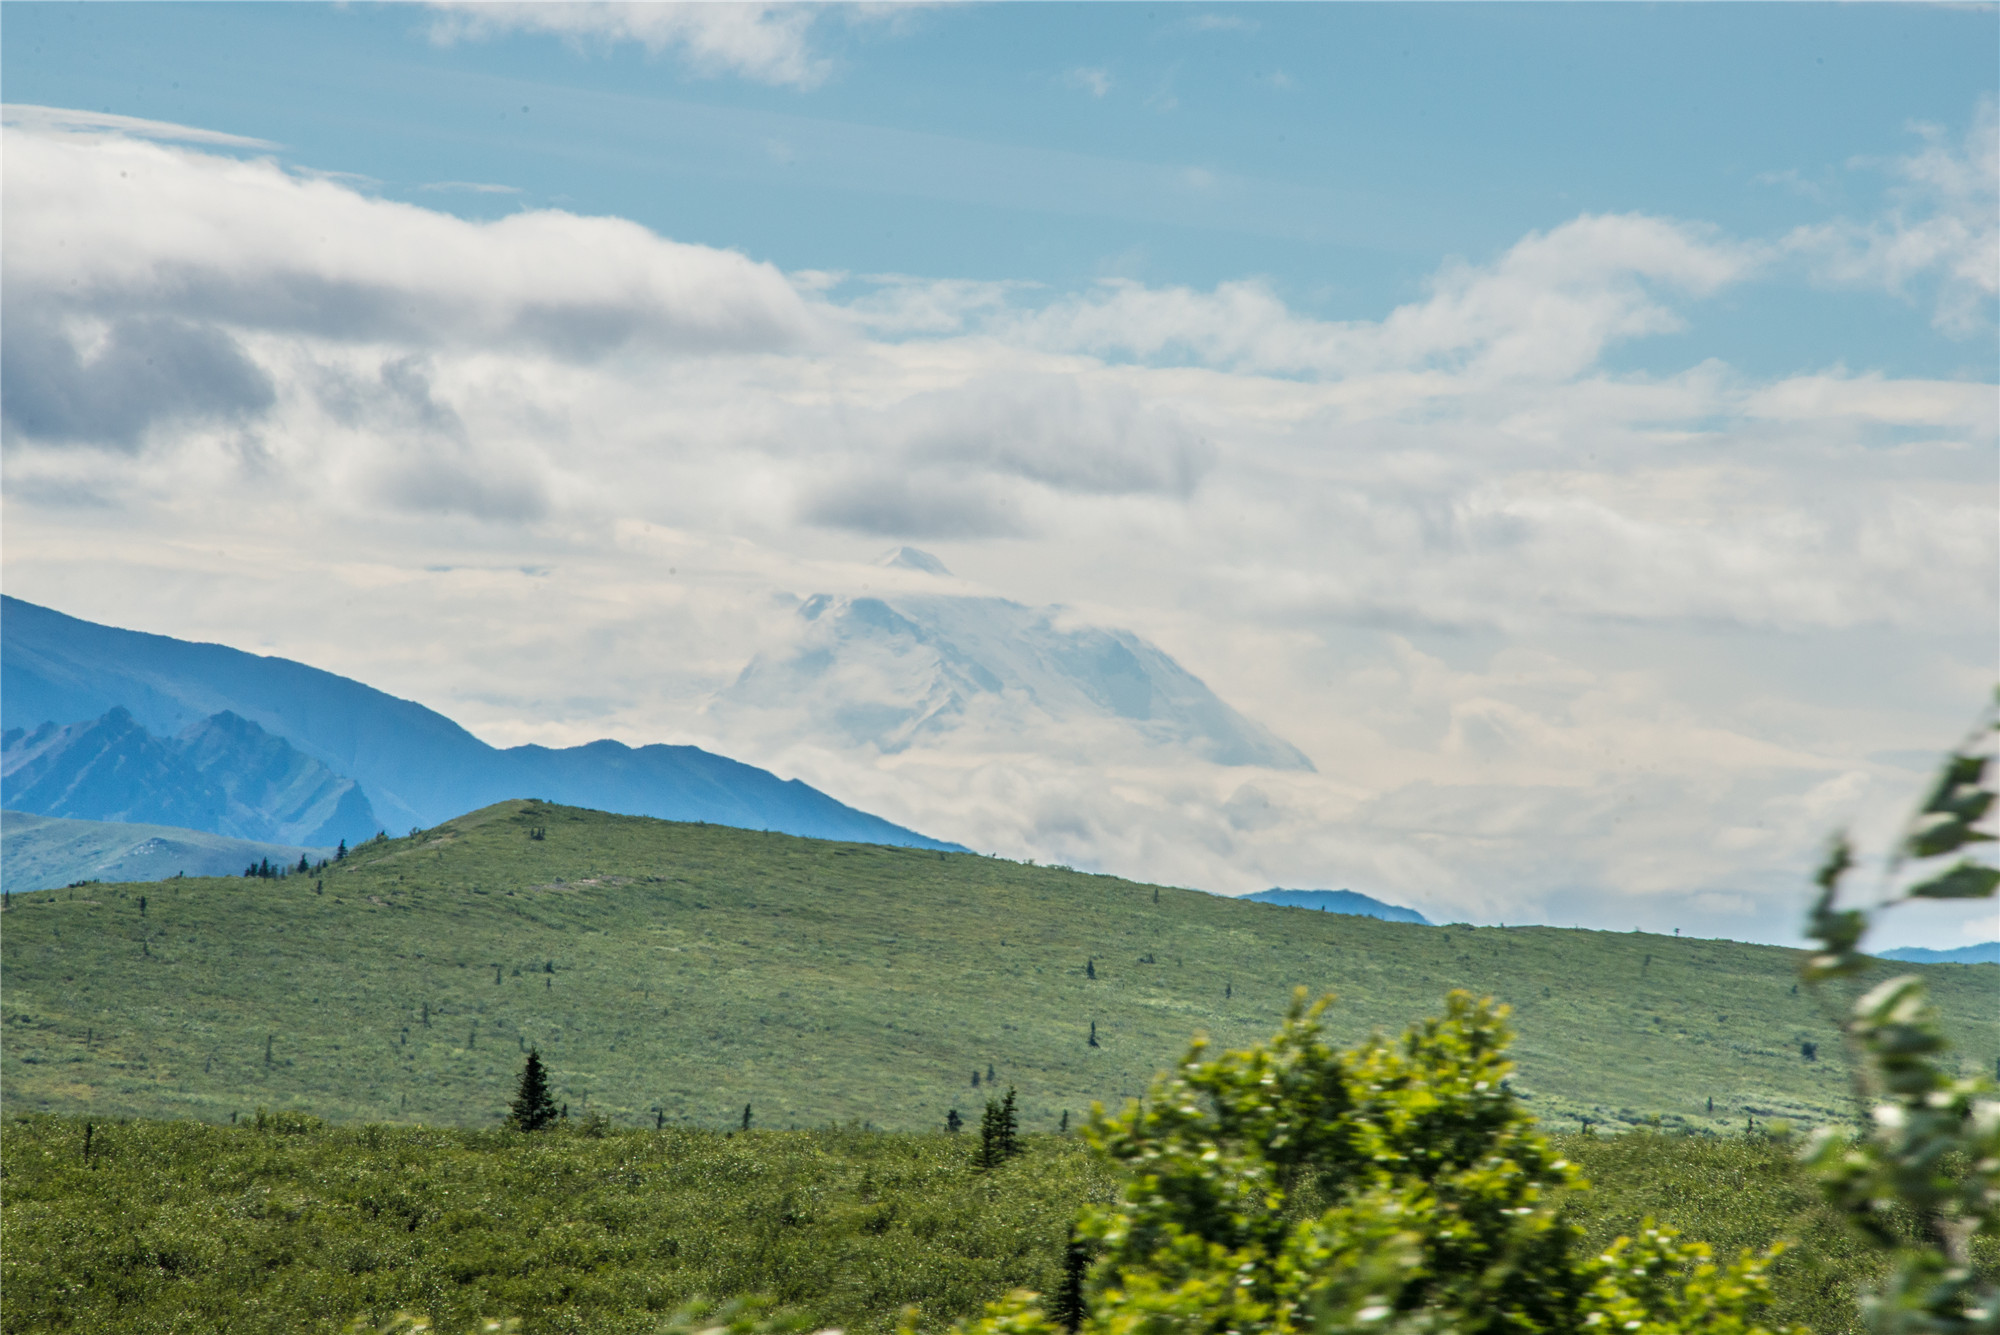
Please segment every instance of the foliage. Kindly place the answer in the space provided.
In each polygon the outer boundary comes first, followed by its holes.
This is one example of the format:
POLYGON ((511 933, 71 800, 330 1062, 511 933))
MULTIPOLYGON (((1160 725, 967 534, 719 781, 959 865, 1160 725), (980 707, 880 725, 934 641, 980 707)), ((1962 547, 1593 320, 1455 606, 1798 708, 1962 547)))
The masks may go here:
MULTIPOLYGON (((0 1328, 10 1332, 337 1332, 331 1314, 429 1311, 441 1335, 464 1335, 482 1315, 518 1314, 527 1334, 645 1335, 693 1295, 774 1294, 816 1325, 890 1335, 905 1304, 919 1304, 923 1330, 935 1331, 1020 1287, 1061 1296, 1066 1232, 1084 1205, 1113 1198, 1112 1174, 1073 1137, 1027 1136, 1027 1153, 992 1175, 975 1174, 969 1137, 836 1131, 756 1133, 617 1131, 597 1140, 565 1127, 540 1133, 326 1125, 269 1115, 263 1129, 162 1122, 97 1123, 92 1165, 83 1163, 84 1120, 36 1117, 1 1127, 0 1328)), ((1654 1215, 1729 1252, 1798 1239, 1772 1266, 1773 1324, 1809 1323, 1816 1335, 1856 1333, 1854 1293, 1884 1276, 1871 1246, 1844 1226, 1782 1138, 1646 1134, 1551 1137, 1555 1153, 1580 1167, 1593 1189, 1566 1196, 1562 1212, 1594 1256, 1654 1215)))
POLYGON ((338 1333, 354 1314, 426 1313, 440 1335, 461 1335, 497 1314, 518 1317, 526 1334, 646 1335, 695 1298, 765 1294, 819 1326, 837 1326, 856 1335, 890 1335, 906 1305, 919 1304, 932 1330, 1019 1286, 1047 1290, 1059 1282, 1064 1231, 1082 1204, 1109 1196, 1108 1176, 1075 1138, 1029 1137, 1029 1152, 990 1174, 975 1174, 969 1138, 840 1130, 801 1132, 614 1131, 595 1139, 564 1125, 536 1133, 368 1126, 268 1129, 159 1122, 97 1124, 92 1165, 84 1166, 82 1121, 40 1117, 8 1123, 0 1137, 5 1248, 0 1253, 0 1328, 12 1335, 58 1330, 122 1335, 338 1333))
MULTIPOLYGON (((1350 998, 1323 1022, 1342 1044, 1431 1012, 1453 986, 1514 1005, 1516 1091, 1551 1129, 1589 1117, 1605 1132, 1651 1124, 1722 1132, 1783 1118, 1809 1124, 1844 1115, 1851 1094, 1837 1027, 1797 982, 1797 952, 1727 942, 1549 928, 1433 928, 1251 903, 1129 882, 969 855, 844 844, 512 801, 437 827, 418 838, 362 843, 321 875, 269 880, 230 877, 12 894, 1 934, 0 1104, 7 1112, 229 1120, 260 1105, 306 1111, 333 1121, 495 1126, 506 1113, 527 1048, 538 1048, 558 1103, 629 1126, 735 1127, 747 1102, 765 1131, 857 1121, 910 1130, 938 1128, 955 1103, 976 1131, 977 1109, 964 1107, 966 1071, 992 1064, 1018 1088, 1021 1127, 1052 1131, 1063 1111, 1137 1096, 1198 1029, 1235 1048, 1272 1032, 1296 984, 1350 998), (1819 1061, 1801 1060, 1801 1041, 1819 1042, 1819 1061)), ((2000 966, 1920 965, 1959 1049, 1989 1064, 2000 1052, 2000 966)))
MULTIPOLYGON (((1857 1055, 1857 1083, 1870 1115, 1860 1136, 1829 1128, 1817 1135, 1806 1153, 1833 1200, 1863 1234, 1895 1255, 1890 1281, 1862 1301, 1869 1328, 1883 1335, 1922 1332, 2000 1331, 2000 1287, 1974 1263, 1973 1239, 2000 1237, 2000 1097, 1983 1073, 1968 1079, 1947 1068, 1948 1043, 1922 978, 1904 975, 1877 984, 1855 1002, 1844 1026, 1847 1041, 1857 1055), (1916 1219, 1915 1237, 1896 1226, 1899 1208, 1916 1219)), ((1997 798, 1987 783, 2000 713, 1991 707, 1972 736, 1948 757, 1929 797, 1913 817, 1887 867, 1879 911, 1916 899, 1989 898, 2000 883, 2000 872, 1962 852, 1995 836, 1980 827, 1997 798)), ((1867 909, 1840 907, 1841 884, 1855 866, 1851 846, 1841 837, 1818 876, 1820 891, 1807 927, 1821 948, 1804 966, 1804 977, 1816 987, 1863 972, 1859 945, 1870 921, 1867 909)))
MULTIPOLYGON (((1110 1335, 1144 1332, 1443 1331, 1472 1335, 1622 1329, 1652 1335, 1763 1333, 1755 1315, 1769 1302, 1768 1253, 1717 1266, 1708 1248, 1651 1224, 1596 1255, 1560 1209, 1561 1197, 1582 1185, 1576 1168, 1556 1153, 1507 1087, 1505 1010, 1458 991, 1448 998, 1445 1016, 1415 1026, 1394 1042, 1378 1037, 1342 1053, 1323 1039, 1320 1004, 1308 1009, 1302 992, 1272 1042, 1209 1059, 1201 1042, 1148 1095, 1115 1118, 1093 1117, 1089 1141, 1122 1171, 1118 1203, 1085 1212, 1079 1229, 1102 1253, 1084 1286, 1082 1330, 1110 1335)), ((1059 1328, 1033 1295, 1018 1294, 995 1306, 969 1335, 1039 1335, 1059 1328)))

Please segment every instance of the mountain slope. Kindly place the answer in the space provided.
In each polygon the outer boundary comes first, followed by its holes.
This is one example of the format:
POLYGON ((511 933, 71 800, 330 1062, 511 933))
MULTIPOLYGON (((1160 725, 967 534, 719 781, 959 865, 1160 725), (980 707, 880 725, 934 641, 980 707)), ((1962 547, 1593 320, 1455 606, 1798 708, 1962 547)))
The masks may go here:
POLYGON ((4 863, 6 887, 11 894, 67 885, 80 881, 143 882, 163 880, 181 874, 194 877, 235 877, 247 866, 267 859, 275 865, 295 866, 302 855, 316 861, 332 855, 333 849, 281 845, 231 838, 190 829, 141 824, 62 819, 0 810, 0 863, 4 863))
MULTIPOLYGON (((1136 1094, 1202 1030, 1231 1046, 1269 1035, 1295 986, 1341 993, 1330 1024, 1343 1041, 1434 1013, 1450 987, 1492 994, 1516 1006, 1518 1085, 1544 1120, 1725 1130, 1782 1116, 1812 1123, 1851 1115, 1848 1078, 1834 1022, 1796 978, 1800 952, 1726 942, 1539 928, 1428 927, 1266 905, 969 855, 825 842, 509 801, 409 838, 368 844, 322 878, 193 880, 13 896, 0 937, 7 1044, 0 1051, 4 1109, 227 1119, 264 1104, 332 1117, 491 1125, 510 1097, 525 1047, 535 1045, 554 1070, 559 1099, 627 1124, 733 1125, 750 1102, 766 1127, 866 1120, 885 1127, 937 1127, 951 1108, 976 1113, 994 1079, 1018 1090, 1030 1129, 1136 1094)), ((1924 973, 1969 1066, 1987 1070, 2000 1052, 2000 974, 1972 967, 1880 964, 1873 974, 1924 973)))
POLYGON ((1387 903, 1350 890, 1303 890, 1275 888, 1239 896, 1243 900, 1393 921, 1429 925, 1429 920, 1415 910, 1387 903))
POLYGON ((99 719, 62 728, 46 723, 30 734, 14 728, 0 737, 0 804, 11 810, 81 820, 158 823, 256 841, 319 846, 370 838, 380 827, 361 788, 248 721, 226 712, 193 724, 177 738, 155 738, 122 707, 99 719))
POLYGON ((286 741, 335 773, 359 781, 381 822, 391 830, 426 825, 522 791, 620 812, 927 848, 955 848, 850 807, 809 786, 692 746, 628 747, 608 740, 574 748, 493 748, 434 711, 304 664, 85 622, 11 597, 0 597, 0 727, 33 731, 45 723, 94 719, 121 707, 152 733, 172 735, 212 715, 229 712, 286 741))

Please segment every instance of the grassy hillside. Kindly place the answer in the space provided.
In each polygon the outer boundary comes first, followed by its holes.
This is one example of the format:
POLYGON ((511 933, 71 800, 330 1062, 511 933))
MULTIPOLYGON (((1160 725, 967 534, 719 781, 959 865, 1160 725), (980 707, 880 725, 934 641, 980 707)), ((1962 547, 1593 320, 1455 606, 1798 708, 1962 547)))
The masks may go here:
MULTIPOLYGON (((858 1123, 923 1130, 984 1105, 973 1073, 1019 1088, 1027 1130, 1134 1095, 1201 1030, 1230 1045, 1267 1037, 1295 985, 1341 994, 1330 1028, 1343 1040, 1431 1013, 1450 987, 1493 994, 1517 1007, 1519 1087, 1545 1122, 1740 1130, 1748 1118, 1818 1121, 1847 1115, 1847 1075, 1832 1022, 1794 981, 1795 952, 1723 942, 1539 928, 1435 928, 1288 909, 967 855, 826 842, 510 801, 403 840, 368 845, 325 878, 187 880, 14 895, 0 937, 6 1111, 228 1120, 264 1105, 333 1119, 492 1126, 508 1101, 524 1049, 539 1046, 572 1113, 599 1112, 621 1125, 736 1126, 747 1103, 759 1128, 858 1123)), ((1990 1069, 2000 1051, 2000 967, 1915 966, 1929 978, 1967 1062, 1990 1069)))
MULTIPOLYGON (((1052 1292, 1067 1226, 1084 1202, 1109 1198, 1114 1182, 1076 1136, 1033 1136, 1026 1156, 987 1176, 971 1172, 972 1135, 899 1135, 845 1130, 747 1135, 683 1130, 548 1134, 376 1127, 322 1129, 296 1117, 222 1128, 173 1121, 94 1125, 88 1162, 80 1120, 31 1117, 0 1132, 7 1246, 0 1256, 0 1327, 5 1330, 256 1335, 341 1330, 351 1314, 424 1310, 454 1335, 499 1312, 523 1317, 525 1334, 641 1335, 693 1295, 772 1294, 824 1327, 887 1335, 905 1304, 919 1305, 921 1329, 936 1331, 1017 1286, 1052 1292)), ((1805 1322, 1819 1335, 1856 1331, 1854 1288, 1877 1277, 1879 1263, 1820 1201, 1788 1143, 1761 1138, 1561 1136, 1558 1141, 1597 1185, 1568 1199, 1572 1215, 1598 1246, 1652 1214, 1714 1244, 1726 1256, 1785 1237, 1796 1243, 1773 1271, 1780 1323, 1805 1322)))
POLYGON ((295 865, 303 853, 315 861, 332 855, 333 848, 310 848, 258 842, 183 828, 118 822, 77 820, 0 811, 0 863, 9 892, 58 887, 89 879, 120 882, 161 880, 182 873, 195 876, 232 876, 248 865, 266 859, 276 864, 295 865))

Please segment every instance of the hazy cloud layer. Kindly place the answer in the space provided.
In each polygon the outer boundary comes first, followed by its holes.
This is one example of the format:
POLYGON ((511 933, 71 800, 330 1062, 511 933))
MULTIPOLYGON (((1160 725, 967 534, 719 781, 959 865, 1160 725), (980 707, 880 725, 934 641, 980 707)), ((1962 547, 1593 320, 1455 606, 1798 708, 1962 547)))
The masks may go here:
MULTIPOLYGON (((1660 377, 1607 371, 1607 350, 1696 323, 1710 300, 1760 283, 1841 282, 1861 301, 1921 297, 1952 330, 1992 321, 1990 109, 1966 137, 1928 136, 1895 168, 1910 187, 1894 214, 1771 239, 1729 237, 1697 222, 1636 215, 1576 217, 1483 260, 1442 262, 1423 296, 1374 320, 1319 321, 1249 279, 1202 290, 1113 283, 1061 294, 1012 283, 782 273, 745 255, 667 240, 626 221, 537 210, 486 224, 372 197, 363 186, 93 118, 13 118, 4 133, 6 567, 10 591, 88 617, 296 656, 426 702, 496 741, 699 740, 936 835, 1007 853, 1225 889, 1342 884, 1453 916, 1782 933, 1816 841, 1845 818, 1878 830, 1919 780, 1912 753, 1947 742, 1991 682, 1996 600, 1994 386, 1824 367, 1769 381, 1707 359, 1660 377), (869 564, 882 547, 914 538, 938 547, 958 592, 1070 605, 1079 620, 1137 631, 1313 761, 1318 773, 1268 774, 1155 753, 1085 727, 1039 736, 973 726, 893 755, 829 746, 741 716, 712 736, 701 706, 789 625, 798 596, 944 578, 869 564)), ((797 24, 791 10, 734 21, 797 24)))
POLYGON ((810 48, 809 32, 818 17, 818 5, 733 2, 729 3, 595 3, 585 0, 495 5, 474 0, 430 0, 430 7, 441 13, 432 27, 432 40, 445 45, 460 41, 488 39, 511 31, 553 34, 578 43, 636 43, 655 56, 672 51, 698 72, 732 74, 769 84, 809 88, 825 79, 829 63, 810 48))

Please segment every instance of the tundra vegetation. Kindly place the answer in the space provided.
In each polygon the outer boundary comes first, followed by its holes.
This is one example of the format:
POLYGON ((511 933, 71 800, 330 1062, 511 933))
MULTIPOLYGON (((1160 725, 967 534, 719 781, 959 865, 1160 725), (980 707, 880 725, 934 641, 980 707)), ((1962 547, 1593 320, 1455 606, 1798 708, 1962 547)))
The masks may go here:
MULTIPOLYGON (((1341 1047, 1299 989, 1276 1037, 1217 1055, 1202 1040, 1119 1114, 1095 1113, 1083 1136, 1018 1134, 1014 1093, 989 1103, 982 1135, 752 1131, 748 1105, 739 1131, 616 1129, 604 1115, 520 1117, 549 1103, 537 1053, 521 1068, 514 1124, 491 1130, 331 1126, 297 1112, 262 1113, 234 1127, 17 1115, 0 1141, 7 1193, 0 1323, 10 1330, 337 1330, 328 1313, 426 1310, 461 1328, 498 1311, 525 1330, 726 1332, 759 1335, 826 1325, 861 1331, 955 1327, 960 1335, 1159 1332, 1637 1332, 1641 1335, 1764 1335, 1798 1326, 1881 1335, 2000 1329, 2000 1105, 1983 1067, 1966 1075, 1917 974, 1875 982, 1836 1024, 1860 1112, 1798 1144, 1782 1126, 1730 1138, 1644 1129, 1619 1137, 1549 1135, 1513 1086, 1506 1008, 1454 990, 1437 1018, 1341 1047), (699 1295, 761 1295, 715 1309, 699 1295)), ((1885 874, 1882 902, 1991 896, 2000 874, 1964 855, 1990 811, 1991 718, 1941 775, 1885 874)), ((1859 950, 1871 913, 1841 900, 1853 857, 1840 843, 1822 872, 1810 930, 1821 948, 1799 964, 1808 995, 1849 985, 1873 967, 1859 950)), ((354 1329, 429 1329, 428 1319, 374 1315, 354 1329)))

